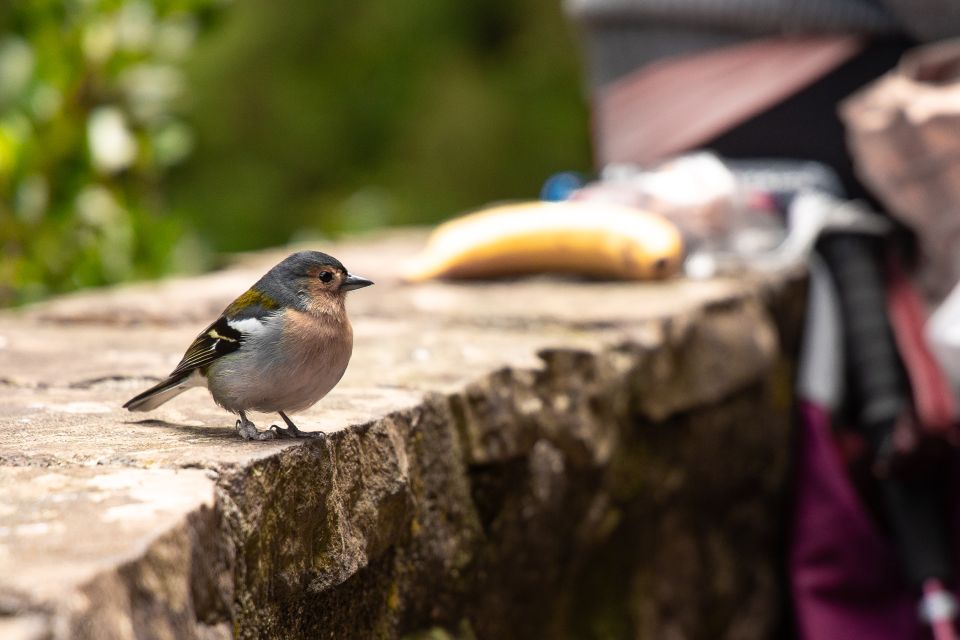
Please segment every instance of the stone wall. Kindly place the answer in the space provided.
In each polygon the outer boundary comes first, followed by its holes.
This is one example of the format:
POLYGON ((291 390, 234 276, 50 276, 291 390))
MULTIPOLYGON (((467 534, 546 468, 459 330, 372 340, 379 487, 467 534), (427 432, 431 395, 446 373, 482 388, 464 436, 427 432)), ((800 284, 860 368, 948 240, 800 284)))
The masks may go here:
POLYGON ((302 428, 328 431, 325 441, 241 442, 232 430, 232 417, 217 409, 203 391, 191 391, 151 414, 126 414, 118 405, 172 367, 193 335, 279 256, 258 255, 215 275, 75 296, 0 317, 0 586, 0 638, 557 638, 756 639, 772 637, 780 616, 783 513, 790 446, 790 363, 803 307, 803 281, 795 276, 655 284, 596 283, 541 279, 485 284, 400 285, 390 268, 422 238, 394 234, 326 249, 378 285, 350 295, 356 336, 354 360, 341 386, 297 421, 302 428))

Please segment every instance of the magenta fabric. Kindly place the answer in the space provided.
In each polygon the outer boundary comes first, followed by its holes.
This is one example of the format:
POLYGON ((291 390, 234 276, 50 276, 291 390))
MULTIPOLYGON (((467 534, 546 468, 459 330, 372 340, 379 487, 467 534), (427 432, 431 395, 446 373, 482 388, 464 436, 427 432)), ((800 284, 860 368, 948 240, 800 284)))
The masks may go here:
POLYGON ((799 638, 805 640, 928 640, 931 634, 917 618, 919 594, 912 594, 902 578, 896 553, 890 542, 882 536, 862 506, 835 446, 828 411, 808 402, 801 402, 801 433, 790 559, 790 572, 799 638))

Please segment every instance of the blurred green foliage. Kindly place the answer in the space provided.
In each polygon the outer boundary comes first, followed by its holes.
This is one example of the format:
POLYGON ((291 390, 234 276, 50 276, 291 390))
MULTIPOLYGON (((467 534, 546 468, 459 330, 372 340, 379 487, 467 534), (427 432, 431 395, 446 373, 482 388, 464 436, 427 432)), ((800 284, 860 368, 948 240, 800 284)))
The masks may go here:
POLYGON ((0 12, 0 102, 0 306, 79 287, 199 268, 210 255, 384 225, 431 222, 492 200, 535 197, 543 180, 556 170, 589 168, 588 125, 574 40, 557 0, 432 2, 409 3, 390 0, 335 3, 306 0, 16 0, 0 12))
POLYGON ((162 174, 187 156, 193 143, 190 132, 173 107, 185 83, 178 65, 188 56, 201 25, 214 8, 211 0, 180 0, 125 2, 114 0, 35 0, 0 4, 0 305, 28 301, 53 292, 169 272, 183 236, 182 225, 164 214, 162 174))
POLYGON ((582 94, 576 48, 558 0, 462 0, 457 2, 385 0, 341 3, 276 0, 270 3, 248 2, 233 6, 222 30, 205 40, 190 68, 193 105, 198 141, 197 155, 177 174, 175 198, 219 249, 236 250, 285 241, 300 230, 332 232, 404 223, 430 222, 498 198, 535 197, 543 180, 556 170, 589 168, 588 119, 582 94))

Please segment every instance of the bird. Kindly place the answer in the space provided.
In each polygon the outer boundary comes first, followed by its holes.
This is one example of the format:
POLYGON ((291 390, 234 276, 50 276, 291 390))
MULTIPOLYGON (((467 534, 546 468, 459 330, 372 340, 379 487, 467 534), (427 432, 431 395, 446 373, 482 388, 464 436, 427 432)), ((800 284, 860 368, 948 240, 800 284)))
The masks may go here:
POLYGON ((287 415, 310 407, 326 395, 341 380, 352 354, 353 332, 345 308, 345 293, 375 284, 370 280, 350 273, 338 259, 318 251, 301 251, 290 255, 272 268, 251 287, 227 306, 219 317, 195 338, 174 370, 163 380, 127 401, 123 407, 131 411, 151 411, 190 388, 205 386, 219 406, 239 416, 234 427, 243 440, 268 440, 280 437, 323 437, 323 432, 301 431, 287 415), (261 432, 247 416, 248 411, 278 413, 287 427, 273 426, 261 432))

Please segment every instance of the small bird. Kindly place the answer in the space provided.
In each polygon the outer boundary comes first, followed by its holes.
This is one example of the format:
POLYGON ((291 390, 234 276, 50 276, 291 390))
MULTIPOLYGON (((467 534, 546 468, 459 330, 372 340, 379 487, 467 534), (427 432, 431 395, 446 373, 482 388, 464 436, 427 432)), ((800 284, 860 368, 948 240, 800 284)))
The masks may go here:
POLYGON ((177 366, 167 378, 122 405, 131 411, 150 411, 192 387, 206 386, 217 404, 238 416, 236 430, 245 440, 266 440, 278 437, 322 437, 322 432, 301 432, 285 413, 304 410, 323 398, 341 379, 352 353, 353 333, 345 308, 345 292, 372 285, 372 281, 349 273, 340 261, 327 254, 315 251, 302 251, 289 256, 271 269, 247 291, 227 306, 219 318, 196 337, 177 366), (261 432, 247 417, 246 411, 277 412, 288 427, 273 426, 261 432))

